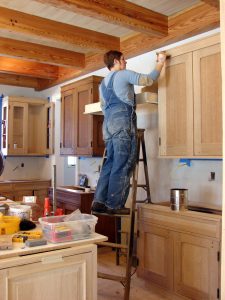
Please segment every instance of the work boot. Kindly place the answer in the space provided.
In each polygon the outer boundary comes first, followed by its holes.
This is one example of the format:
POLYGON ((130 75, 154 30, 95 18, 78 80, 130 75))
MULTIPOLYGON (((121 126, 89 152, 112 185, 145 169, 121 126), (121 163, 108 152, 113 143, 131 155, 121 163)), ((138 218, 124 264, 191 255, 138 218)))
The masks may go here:
POLYGON ((106 212, 107 208, 105 205, 105 204, 98 202, 93 202, 92 204, 91 211, 94 212, 98 213, 102 213, 106 212))

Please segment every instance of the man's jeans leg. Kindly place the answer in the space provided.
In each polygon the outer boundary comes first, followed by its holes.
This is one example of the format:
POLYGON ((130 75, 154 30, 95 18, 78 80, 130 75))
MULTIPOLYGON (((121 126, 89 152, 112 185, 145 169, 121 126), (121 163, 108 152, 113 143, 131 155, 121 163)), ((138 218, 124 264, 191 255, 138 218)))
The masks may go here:
POLYGON ((97 185, 94 197, 94 201, 106 204, 104 203, 107 201, 108 191, 109 180, 111 171, 113 164, 113 154, 114 156, 113 145, 113 144, 111 139, 106 142, 106 153, 107 157, 106 160, 103 165, 97 185))
POLYGON ((113 147, 114 151, 113 164, 109 180, 107 201, 106 203, 107 207, 116 209, 120 208, 124 206, 129 192, 130 184, 130 178, 132 170, 136 161, 136 135, 131 135, 126 131, 121 131, 120 134, 112 138, 113 147))

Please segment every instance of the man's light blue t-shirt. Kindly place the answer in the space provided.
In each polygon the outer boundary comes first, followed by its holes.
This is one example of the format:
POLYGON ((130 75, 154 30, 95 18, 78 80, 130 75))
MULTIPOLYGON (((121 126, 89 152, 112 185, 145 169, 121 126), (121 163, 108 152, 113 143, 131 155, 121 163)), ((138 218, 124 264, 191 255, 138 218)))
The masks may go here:
MULTIPOLYGON (((132 106, 134 105, 134 85, 145 86, 149 86, 153 84, 153 81, 158 79, 160 73, 156 70, 154 70, 149 74, 143 74, 139 73, 129 70, 121 70, 119 71, 110 71, 110 73, 103 79, 106 86, 106 88, 108 84, 111 77, 115 72, 117 73, 114 78, 113 86, 115 93, 120 100, 132 106)), ((106 99, 105 100, 102 94, 101 85, 100 88, 100 92, 101 106, 104 112, 104 108, 106 99)))

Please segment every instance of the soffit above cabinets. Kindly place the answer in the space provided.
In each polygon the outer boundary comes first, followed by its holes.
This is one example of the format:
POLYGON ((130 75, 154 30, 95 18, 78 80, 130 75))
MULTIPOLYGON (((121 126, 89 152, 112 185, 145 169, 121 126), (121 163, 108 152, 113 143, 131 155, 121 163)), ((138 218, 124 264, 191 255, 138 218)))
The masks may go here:
POLYGON ((172 0, 168 1, 162 0, 109 0, 10 0, 0 0, 0 84, 4 84, 31 87, 39 91, 55 85, 91 72, 104 67, 102 59, 104 52, 113 49, 120 50, 129 58, 158 48, 219 26, 219 0, 172 0))

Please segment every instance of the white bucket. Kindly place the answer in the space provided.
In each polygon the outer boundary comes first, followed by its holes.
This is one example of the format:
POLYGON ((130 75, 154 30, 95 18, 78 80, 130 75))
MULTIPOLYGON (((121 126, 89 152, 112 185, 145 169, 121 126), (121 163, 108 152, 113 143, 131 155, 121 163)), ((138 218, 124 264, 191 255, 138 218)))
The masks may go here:
POLYGON ((31 209, 30 206, 24 205, 14 205, 16 206, 12 205, 14 206, 10 206, 9 211, 9 215, 13 216, 17 216, 21 218, 22 219, 26 219, 30 220, 31 213, 31 209))

